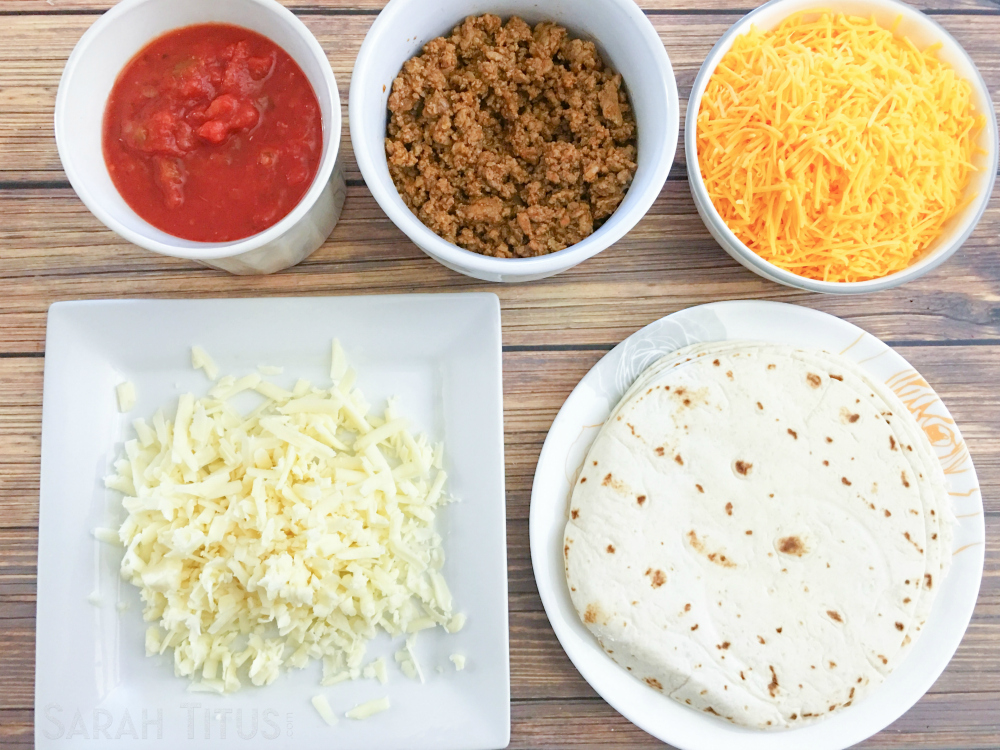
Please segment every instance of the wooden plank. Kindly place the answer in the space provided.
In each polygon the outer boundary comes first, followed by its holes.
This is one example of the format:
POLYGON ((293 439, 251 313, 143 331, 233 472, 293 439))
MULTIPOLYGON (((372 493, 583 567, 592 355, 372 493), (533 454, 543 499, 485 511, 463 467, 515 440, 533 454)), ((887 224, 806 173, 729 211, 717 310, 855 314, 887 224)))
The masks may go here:
MULTIPOLYGON (((74 44, 93 21, 93 16, 61 15, 18 15, 6 17, 0 35, 0 182, 65 181, 56 150, 52 126, 54 98, 63 66, 74 44)), ((680 120, 682 128, 691 84, 709 50, 736 19, 731 14, 699 14, 695 15, 654 15, 650 17, 670 56, 680 94, 680 120)), ((347 123, 347 99, 351 71, 360 46, 374 15, 307 15, 302 18, 328 54, 341 94, 344 131, 343 145, 348 179, 361 179, 350 147, 347 123)), ((943 15, 936 18, 971 54, 992 91, 1000 90, 1000 49, 993 43, 1000 30, 1000 16, 960 15, 943 15)), ((675 172, 684 164, 683 137, 678 145, 675 172)))
POLYGON ((719 248, 695 213, 687 184, 670 180, 646 217, 620 242, 576 268, 547 280, 519 285, 488 284, 454 273, 424 255, 387 220, 364 187, 351 187, 342 218, 330 240, 310 259, 285 273, 262 277, 237 277, 156 255, 126 243, 101 226, 68 190, 0 190, 0 242, 5 256, 0 268, 0 353, 43 352, 46 310, 55 300, 124 297, 189 297, 335 295, 436 291, 490 291, 502 298, 505 345, 611 346, 662 315, 696 304, 719 299, 769 299, 796 303, 838 315, 889 341, 1000 340, 1000 266, 995 261, 1000 240, 1000 191, 994 194, 984 218, 960 252, 935 271, 900 288, 866 296, 862 305, 855 297, 810 294, 773 284, 742 268, 719 248))
MULTIPOLYGON (((597 697, 596 693, 584 680, 565 654, 542 611, 515 611, 510 614, 511 687, 513 700, 542 700, 548 698, 571 700, 597 697)), ((1000 693, 1000 617, 982 617, 977 613, 958 650, 946 670, 931 689, 928 695, 981 692, 1000 693)), ((3 649, 4 668, 0 676, 0 709, 22 709, 32 707, 34 698, 34 642, 35 622, 33 608, 31 612, 20 616, 0 617, 0 645, 3 649)), ((995 611, 1000 603, 1000 591, 995 590, 987 596, 995 611)), ((16 608, 0 600, 0 612, 16 608)), ((995 573, 997 560, 995 552, 991 563, 995 573)))
MULTIPOLYGON (((535 750, 542 747, 572 748, 576 750, 631 750, 635 748, 669 748, 633 725, 601 700, 545 700, 541 701, 513 702, 512 707, 512 735, 511 750, 535 750)), ((1000 694, 951 694, 928 696, 921 702, 919 712, 913 710, 877 736, 857 746, 866 750, 895 750, 915 747, 920 750, 995 750, 1000 744, 1000 734, 993 725, 985 724, 982 720, 1000 700, 1000 694), (980 720, 970 726, 966 717, 980 720)), ((0 710, 0 734, 5 750, 30 750, 33 746, 33 713, 30 709, 0 710)))
MULTIPOLYGON (((527 521, 531 486, 538 455, 550 424, 571 390, 605 352, 599 351, 509 351, 504 354, 504 383, 507 509, 510 521, 527 521)), ((898 346, 896 350, 910 361, 939 392, 959 424, 975 462, 987 511, 1000 513, 1000 398, 993 383, 984 382, 980 373, 1000 371, 1000 346, 898 346)), ((40 458, 41 384, 43 362, 41 358, 0 358, 0 528, 37 526, 38 469, 40 458)))
MULTIPOLYGON (((116 0, 4 0, 0 10, 0 14, 100 13, 113 6, 116 0)), ((736 14, 744 14, 757 6, 753 1, 735 4, 726 0, 639 0, 638 5, 648 13, 678 13, 714 10, 736 14)), ((298 15, 352 13, 376 14, 385 4, 384 0, 327 0, 280 0, 298 15)), ((925 12, 935 13, 963 11, 996 12, 996 5, 986 0, 925 0, 912 4, 925 12)))

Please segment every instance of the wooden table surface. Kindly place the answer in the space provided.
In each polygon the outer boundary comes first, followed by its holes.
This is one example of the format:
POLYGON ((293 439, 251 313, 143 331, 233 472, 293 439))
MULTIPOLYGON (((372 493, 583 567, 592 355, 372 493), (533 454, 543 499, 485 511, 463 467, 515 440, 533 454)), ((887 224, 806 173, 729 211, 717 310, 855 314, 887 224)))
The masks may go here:
MULTIPOLYGON (((996 192, 982 221, 961 251, 940 269, 902 288, 863 297, 820 296, 790 290, 763 280, 737 265, 716 245, 697 216, 688 189, 682 143, 668 182, 647 216, 616 246, 554 279, 517 286, 490 285, 453 273, 426 257, 393 226, 373 200, 356 167, 346 132, 342 144, 347 160, 348 196, 341 220, 327 244, 300 266, 269 277, 235 277, 143 251, 106 230, 78 200, 60 167, 52 132, 53 101, 64 61, 85 29, 111 4, 108 0, 0 0, 0 748, 26 748, 32 745, 36 565, 41 407, 47 307, 57 300, 132 297, 204 297, 492 291, 502 299, 513 748, 656 746, 658 742, 629 723, 597 696, 569 662, 547 622, 533 580, 528 547, 528 512, 531 482, 540 447, 555 414, 574 385, 605 352, 635 330, 668 313, 699 303, 728 299, 780 300, 826 311, 859 325, 891 344, 928 378, 960 423, 978 470, 986 511, 987 565, 973 621, 953 661, 928 694, 905 716, 862 746, 872 748, 1000 748, 1000 256, 1000 196, 996 192)), ((647 0, 645 6, 673 62, 683 107, 696 71, 719 36, 753 6, 728 0, 647 0)), ((286 0, 326 49, 340 88, 345 122, 352 65, 366 31, 383 3, 378 0, 286 0)), ((1000 98, 1000 7, 995 0, 921 0, 920 6, 968 48, 996 99, 1000 98)))

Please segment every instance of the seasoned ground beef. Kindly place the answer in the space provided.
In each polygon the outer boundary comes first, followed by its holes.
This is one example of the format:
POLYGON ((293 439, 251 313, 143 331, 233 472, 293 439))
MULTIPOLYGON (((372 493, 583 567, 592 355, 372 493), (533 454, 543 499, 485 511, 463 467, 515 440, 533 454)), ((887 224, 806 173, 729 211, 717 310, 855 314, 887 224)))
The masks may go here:
POLYGON ((405 203, 434 233, 468 250, 496 257, 531 257, 558 251, 586 238, 614 212, 623 199, 636 171, 635 119, 619 75, 606 67, 592 42, 569 38, 566 28, 542 22, 533 29, 517 16, 504 23, 496 16, 469 17, 447 37, 439 37, 426 44, 422 54, 407 61, 394 82, 388 103, 391 116, 385 145, 390 174, 405 203))

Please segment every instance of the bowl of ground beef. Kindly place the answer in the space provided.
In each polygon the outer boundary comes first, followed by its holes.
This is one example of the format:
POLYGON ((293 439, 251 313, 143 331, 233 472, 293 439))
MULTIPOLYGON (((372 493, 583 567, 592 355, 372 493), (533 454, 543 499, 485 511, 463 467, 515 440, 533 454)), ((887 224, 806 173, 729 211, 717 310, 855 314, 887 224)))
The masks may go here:
POLYGON ((351 137, 360 170, 375 199, 395 224, 423 251, 451 269, 482 280, 505 282, 529 281, 550 276, 574 266, 612 245, 639 221, 659 194, 673 161, 678 135, 679 112, 676 84, 668 56, 652 24, 632 0, 502 0, 498 2, 441 0, 429 14, 421 0, 390 0, 369 30, 352 73, 349 109, 351 137))

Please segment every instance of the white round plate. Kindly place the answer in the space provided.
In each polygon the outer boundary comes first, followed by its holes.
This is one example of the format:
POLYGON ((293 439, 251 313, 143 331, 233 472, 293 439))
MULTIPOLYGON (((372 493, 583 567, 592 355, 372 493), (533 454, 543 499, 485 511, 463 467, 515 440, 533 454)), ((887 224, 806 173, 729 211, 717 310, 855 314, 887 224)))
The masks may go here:
POLYGON ((585 679, 613 707, 643 730, 683 750, 800 750, 842 750, 878 732, 907 711, 929 689, 947 665, 963 637, 977 599, 984 564, 985 533, 982 501, 975 470, 957 425, 935 392, 910 364, 880 340, 857 327, 828 314, 788 304, 756 301, 734 301, 701 305, 666 316, 635 333, 602 358, 573 390, 555 419, 544 444, 534 478, 530 510, 530 546, 535 577, 545 611, 562 646, 585 679), (903 662, 874 693, 865 700, 822 721, 793 730, 769 732, 744 729, 690 709, 657 692, 632 677, 607 656, 581 622, 571 600, 565 579, 562 547, 572 485, 596 433, 633 380, 657 358, 683 346, 703 342, 750 339, 823 350, 846 357, 892 389, 910 409, 934 446, 943 467, 956 518, 953 564, 942 585, 922 635, 903 662))

